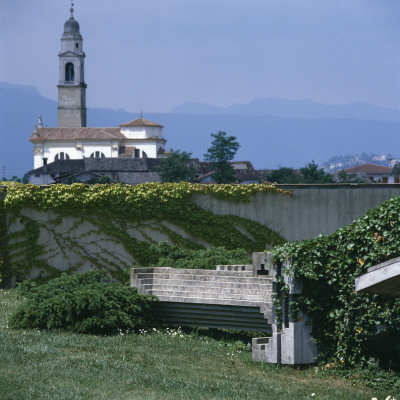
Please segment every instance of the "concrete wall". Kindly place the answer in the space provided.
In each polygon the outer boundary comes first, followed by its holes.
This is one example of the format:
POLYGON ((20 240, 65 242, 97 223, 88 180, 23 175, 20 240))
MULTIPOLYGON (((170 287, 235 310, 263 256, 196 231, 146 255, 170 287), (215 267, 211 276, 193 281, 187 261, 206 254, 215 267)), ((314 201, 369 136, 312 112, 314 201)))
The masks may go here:
POLYGON ((218 214, 232 214, 251 219, 266 225, 280 234, 289 241, 309 239, 321 234, 331 234, 339 228, 349 224, 366 213, 366 211, 379 205, 384 201, 400 195, 400 184, 333 184, 331 185, 278 185, 279 187, 291 190, 295 196, 270 195, 258 194, 248 203, 234 203, 213 198, 209 196, 196 196, 194 201, 203 208, 218 214))
MULTIPOLYGON (((200 206, 217 214, 231 214, 254 220, 266 225, 278 232, 289 241, 306 239, 314 237, 321 233, 328 234, 360 217, 369 209, 377 206, 387 199, 400 194, 400 185, 299 185, 289 187, 293 190, 294 196, 258 194, 247 203, 237 203, 216 199, 210 196, 197 195, 192 199, 200 206)), ((23 209, 21 214, 38 222, 40 226, 40 236, 37 243, 45 249, 44 253, 39 257, 55 268, 65 270, 73 266, 83 271, 91 267, 97 258, 98 263, 116 268, 132 267, 136 263, 125 248, 125 244, 113 237, 108 236, 99 229, 95 218, 91 221, 74 217, 62 217, 62 223, 54 224, 57 214, 29 209, 23 209)), ((133 238, 144 240, 150 236, 155 241, 168 240, 168 236, 157 228, 160 222, 152 221, 142 221, 146 223, 139 227, 132 222, 125 225, 115 220, 115 226, 127 233, 133 238)), ((171 222, 162 222, 164 226, 175 231, 184 237, 207 246, 213 242, 206 243, 201 239, 188 234, 171 222)), ((24 228, 20 220, 9 218, 9 233, 18 232, 24 228)), ((25 258, 23 251, 18 251, 10 258, 14 259, 13 264, 17 263, 19 257, 25 258)), ((45 272, 38 268, 31 271, 31 277, 35 277, 45 272)))

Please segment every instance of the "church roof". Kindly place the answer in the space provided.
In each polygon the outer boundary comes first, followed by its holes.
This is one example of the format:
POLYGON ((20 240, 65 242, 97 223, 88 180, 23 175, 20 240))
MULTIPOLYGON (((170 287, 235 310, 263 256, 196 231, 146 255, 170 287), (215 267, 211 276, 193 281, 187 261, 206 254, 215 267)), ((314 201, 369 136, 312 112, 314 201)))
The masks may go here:
POLYGON ((124 127, 144 126, 162 127, 164 126, 150 121, 143 118, 138 118, 140 119, 133 120, 122 124, 119 126, 124 127))
POLYGON ((77 140, 94 140, 101 139, 99 140, 109 139, 126 139, 125 135, 120 132, 120 128, 116 127, 108 127, 104 128, 92 127, 77 127, 65 128, 59 127, 51 128, 45 127, 43 128, 37 128, 35 132, 31 134, 30 141, 34 142, 46 140, 54 141, 77 140))

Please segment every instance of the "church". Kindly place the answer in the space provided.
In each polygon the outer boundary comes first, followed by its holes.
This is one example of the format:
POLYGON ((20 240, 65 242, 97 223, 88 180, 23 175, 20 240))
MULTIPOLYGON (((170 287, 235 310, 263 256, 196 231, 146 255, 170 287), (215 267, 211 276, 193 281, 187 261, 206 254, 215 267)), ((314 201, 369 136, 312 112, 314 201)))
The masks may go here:
MULTIPOLYGON (((146 120, 142 116, 138 119, 124 123, 117 127, 87 127, 86 118, 86 88, 84 69, 85 54, 83 50, 83 40, 78 22, 74 17, 74 10, 71 6, 70 17, 64 24, 64 31, 61 37, 61 50, 59 54, 58 113, 58 127, 44 127, 41 116, 30 138, 34 148, 34 170, 29 173, 31 183, 46 184, 55 182, 55 176, 48 175, 46 166, 61 160, 82 160, 88 158, 105 158, 120 159, 119 164, 124 163, 121 159, 152 159, 165 158, 168 153, 165 149, 166 140, 162 136, 162 125, 146 120)), ((143 165, 143 160, 138 164, 143 165)))

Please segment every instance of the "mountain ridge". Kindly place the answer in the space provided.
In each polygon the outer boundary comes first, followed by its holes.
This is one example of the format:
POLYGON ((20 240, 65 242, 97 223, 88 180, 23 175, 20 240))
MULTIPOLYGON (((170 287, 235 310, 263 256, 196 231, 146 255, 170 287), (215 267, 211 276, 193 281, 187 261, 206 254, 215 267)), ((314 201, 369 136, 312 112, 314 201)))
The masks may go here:
POLYGON ((270 97, 255 99, 247 103, 236 103, 226 107, 220 107, 211 105, 206 103, 186 102, 179 105, 174 108, 170 113, 191 114, 230 115, 257 116, 268 115, 286 118, 345 118, 356 119, 379 120, 396 122, 400 122, 400 110, 377 106, 361 101, 357 101, 343 105, 336 105, 319 103, 309 99, 293 100, 270 97))

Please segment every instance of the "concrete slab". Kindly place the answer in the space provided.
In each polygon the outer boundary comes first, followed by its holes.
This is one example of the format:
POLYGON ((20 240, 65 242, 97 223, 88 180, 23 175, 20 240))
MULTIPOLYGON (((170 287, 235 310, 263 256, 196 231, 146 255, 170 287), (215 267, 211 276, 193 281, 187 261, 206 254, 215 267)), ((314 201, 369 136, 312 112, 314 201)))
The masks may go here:
POLYGON ((358 291, 371 293, 389 296, 400 297, 400 257, 396 258, 369 268, 367 273, 355 279, 355 290, 358 291))

